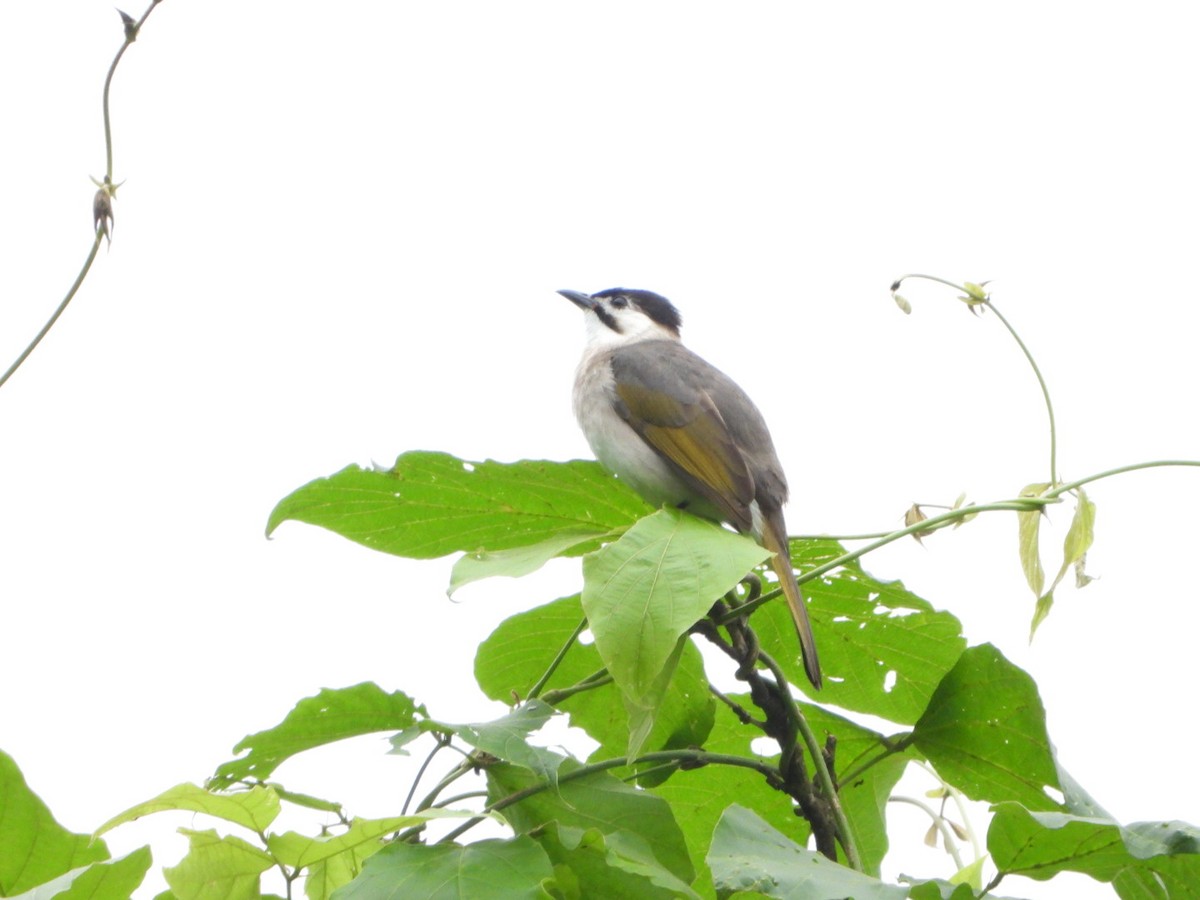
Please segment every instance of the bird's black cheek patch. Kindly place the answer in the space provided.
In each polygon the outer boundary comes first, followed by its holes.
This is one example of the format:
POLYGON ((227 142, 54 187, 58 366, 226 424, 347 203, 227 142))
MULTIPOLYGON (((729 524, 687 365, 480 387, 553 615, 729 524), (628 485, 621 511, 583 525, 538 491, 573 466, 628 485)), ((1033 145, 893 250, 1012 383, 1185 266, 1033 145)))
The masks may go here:
POLYGON ((623 333, 617 321, 606 309, 601 306, 596 306, 594 310, 597 316, 603 324, 615 332, 623 333))

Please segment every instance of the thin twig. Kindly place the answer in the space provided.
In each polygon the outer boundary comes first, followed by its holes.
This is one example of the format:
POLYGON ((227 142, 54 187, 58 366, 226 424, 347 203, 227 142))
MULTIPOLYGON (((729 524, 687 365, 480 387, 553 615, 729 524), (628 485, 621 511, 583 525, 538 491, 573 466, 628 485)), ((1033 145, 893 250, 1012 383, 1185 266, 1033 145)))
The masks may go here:
POLYGON ((424 760, 414 778, 401 809, 401 815, 406 815, 410 804, 421 781, 426 771, 436 755, 443 749, 451 743, 448 735, 441 734, 437 736, 435 745, 424 760))
POLYGON ((588 623, 585 617, 564 643, 543 674, 527 693, 527 699, 537 698, 545 686, 565 657, 570 648, 574 645, 580 635, 586 628, 588 623))
MULTIPOLYGON (((105 135, 106 167, 102 191, 113 192, 113 146, 109 97, 111 84, 117 67, 129 45, 136 39, 140 29, 160 0, 154 0, 134 25, 126 24, 125 40, 117 52, 107 72, 102 95, 102 109, 105 135)), ((0 378, 0 388, 4 385, 30 355, 57 321, 78 291, 89 272, 108 229, 106 225, 96 229, 93 243, 78 274, 65 296, 46 323, 0 378)))

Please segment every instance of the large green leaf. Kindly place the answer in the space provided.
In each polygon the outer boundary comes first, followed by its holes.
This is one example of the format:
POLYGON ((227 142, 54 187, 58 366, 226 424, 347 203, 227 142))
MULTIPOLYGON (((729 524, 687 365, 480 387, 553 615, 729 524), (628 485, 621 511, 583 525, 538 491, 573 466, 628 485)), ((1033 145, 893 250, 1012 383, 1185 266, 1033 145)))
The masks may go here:
POLYGON ((30 790, 14 760, 0 750, 0 896, 9 896, 21 893, 70 871, 108 858, 109 854, 103 842, 95 841, 88 835, 71 833, 58 824, 44 803, 30 790))
POLYGON ((542 831, 537 839, 555 866, 556 878, 561 890, 569 870, 572 892, 566 894, 578 900, 611 900, 615 898, 636 898, 640 900, 669 900, 680 897, 700 899, 688 885, 662 866, 645 840, 640 836, 624 831, 616 831, 606 834, 598 829, 579 829, 553 824, 542 831))
MULTIPOLYGON (((122 857, 93 863, 73 870, 21 894, 13 896, 13 900, 98 900, 127 900, 140 885, 152 862, 151 853, 149 847, 142 847, 122 857)), ((12 896, 1 892, 0 896, 12 896)))
POLYGON ((231 793, 216 793, 188 783, 183 783, 167 790, 156 797, 138 804, 110 819, 97 830, 96 834, 100 835, 119 825, 152 813, 164 811, 186 811, 207 814, 261 833, 272 823, 280 811, 280 799, 272 788, 256 786, 247 791, 231 793))
POLYGON ((576 461, 467 462, 444 453, 415 451, 401 455, 391 470, 365 469, 352 465, 333 475, 312 481, 284 498, 271 513, 267 528, 268 535, 284 521, 295 520, 323 527, 373 549, 405 557, 434 558, 457 551, 500 550, 534 545, 568 531, 575 536, 588 531, 597 537, 630 524, 650 509, 635 493, 608 474, 596 462, 576 461))
POLYGON ((973 799, 996 802, 1015 800, 1034 810, 1052 810, 1060 807, 1046 792, 1046 788, 1060 789, 1056 766, 1046 730, 1044 710, 1035 685, 1030 676, 1003 657, 995 647, 986 644, 966 650, 955 667, 943 680, 913 731, 914 743, 945 779, 973 799))
POLYGON ((541 884, 552 877, 552 868, 544 851, 531 838, 520 836, 509 840, 486 840, 463 846, 451 844, 420 845, 404 843, 393 844, 366 860, 362 874, 336 893, 337 900, 398 900, 402 898, 420 898, 424 900, 492 900, 497 897, 536 900, 550 896, 541 884))
MULTIPOLYGON (((865 573, 857 562, 850 562, 802 586, 802 592, 811 599, 808 606, 825 678, 823 690, 814 693, 803 670, 794 625, 782 597, 754 613, 752 623, 763 647, 779 661, 790 681, 822 702, 909 725, 917 721, 942 677, 953 667, 966 644, 960 622, 951 613, 935 610, 927 601, 909 592, 900 581, 882 582, 865 573)), ((792 559, 803 571, 829 562, 846 552, 838 542, 826 540, 792 541, 792 559)))
POLYGON ((300 752, 347 738, 384 731, 401 730, 416 723, 418 715, 425 716, 425 710, 402 692, 387 693, 373 683, 367 682, 348 688, 323 689, 315 696, 302 699, 278 726, 244 737, 234 749, 235 754, 248 751, 245 755, 221 765, 209 782, 209 787, 224 788, 246 778, 265 779, 285 760, 300 752))
POLYGON ((260 875, 274 865, 272 857, 264 851, 239 838, 231 836, 220 837, 215 831, 194 831, 180 829, 189 841, 189 851, 177 866, 163 868, 163 874, 176 900, 256 900, 260 895, 260 875))
POLYGON ((598 652, 631 711, 631 753, 641 746, 670 679, 671 667, 678 659, 684 634, 729 590, 767 555, 767 551, 751 540, 678 510, 664 509, 639 521, 618 540, 585 557, 582 602, 598 652))
POLYGON ((1080 816, 1056 812, 1033 812, 1014 802, 997 804, 988 834, 988 849, 999 872, 1046 880, 1062 871, 1080 872, 1102 881, 1114 881, 1123 897, 1143 897, 1165 900, 1198 900, 1200 893, 1200 830, 1178 822, 1141 823, 1123 828, 1110 818, 1080 816))
POLYGON ((803 898, 807 900, 844 900, 850 896, 858 900, 902 900, 908 896, 908 888, 888 884, 833 862, 791 841, 749 810, 734 804, 723 815, 716 828, 707 858, 718 892, 723 896, 734 891, 754 891, 771 898, 803 898))
MULTIPOLYGON (((518 833, 528 832, 552 822, 571 828, 584 830, 595 829, 606 836, 623 831, 638 836, 651 848, 658 863, 687 884, 695 875, 681 832, 669 806, 662 798, 630 786, 604 771, 568 779, 567 774, 577 770, 578 766, 568 760, 560 771, 560 781, 554 790, 543 790, 498 810, 518 833)), ((517 793, 545 783, 524 769, 505 764, 486 768, 489 804, 494 804, 517 793)))

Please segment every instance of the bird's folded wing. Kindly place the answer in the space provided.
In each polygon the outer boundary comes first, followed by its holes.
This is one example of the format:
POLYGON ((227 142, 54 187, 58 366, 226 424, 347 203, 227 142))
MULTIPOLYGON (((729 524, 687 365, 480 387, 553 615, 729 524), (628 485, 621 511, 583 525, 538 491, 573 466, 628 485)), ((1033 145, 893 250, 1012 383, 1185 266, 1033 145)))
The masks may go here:
POLYGON ((728 516, 729 521, 741 530, 751 529, 750 503, 754 500, 754 484, 743 455, 732 438, 723 418, 708 394, 692 385, 665 361, 655 365, 640 353, 619 353, 613 362, 618 414, 704 497, 728 516))

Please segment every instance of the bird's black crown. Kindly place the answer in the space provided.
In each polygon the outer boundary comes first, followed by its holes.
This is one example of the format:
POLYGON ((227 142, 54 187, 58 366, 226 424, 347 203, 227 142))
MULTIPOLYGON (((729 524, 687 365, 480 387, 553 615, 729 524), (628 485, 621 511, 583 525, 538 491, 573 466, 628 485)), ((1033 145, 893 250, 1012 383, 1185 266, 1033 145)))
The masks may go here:
POLYGON ((613 299, 622 297, 637 305, 649 318, 678 334, 682 323, 682 318, 678 310, 667 298, 648 290, 617 288, 612 288, 594 294, 593 297, 599 299, 613 299))

